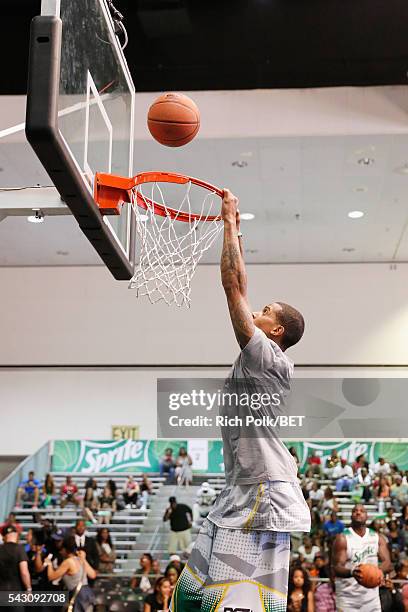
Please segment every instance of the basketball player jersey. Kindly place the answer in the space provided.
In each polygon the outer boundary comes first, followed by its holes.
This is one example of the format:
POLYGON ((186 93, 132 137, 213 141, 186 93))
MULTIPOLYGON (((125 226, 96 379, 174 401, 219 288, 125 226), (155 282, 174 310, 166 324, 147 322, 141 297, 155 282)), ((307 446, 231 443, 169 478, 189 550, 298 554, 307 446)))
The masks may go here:
MULTIPOLYGON (((379 594, 379 588, 366 588, 361 585, 353 578, 336 578, 336 604, 338 612, 349 612, 358 610, 360 612, 381 612, 381 608, 379 594)), ((351 527, 343 532, 347 542, 347 560, 346 565, 351 571, 361 564, 369 564, 378 565, 378 558, 379 538, 378 533, 370 529, 366 529, 364 536, 359 536, 351 527)))

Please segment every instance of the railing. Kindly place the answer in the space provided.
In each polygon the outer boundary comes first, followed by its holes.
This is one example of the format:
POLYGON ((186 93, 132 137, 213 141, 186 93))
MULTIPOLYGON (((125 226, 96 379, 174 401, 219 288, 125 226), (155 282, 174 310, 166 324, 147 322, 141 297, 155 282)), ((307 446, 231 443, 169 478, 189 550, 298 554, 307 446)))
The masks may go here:
POLYGON ((17 488, 20 483, 23 479, 27 478, 28 472, 34 471, 38 479, 44 479, 46 473, 50 471, 50 443, 47 442, 35 453, 27 458, 14 469, 4 481, 0 483, 0 522, 4 519, 14 506, 17 488))

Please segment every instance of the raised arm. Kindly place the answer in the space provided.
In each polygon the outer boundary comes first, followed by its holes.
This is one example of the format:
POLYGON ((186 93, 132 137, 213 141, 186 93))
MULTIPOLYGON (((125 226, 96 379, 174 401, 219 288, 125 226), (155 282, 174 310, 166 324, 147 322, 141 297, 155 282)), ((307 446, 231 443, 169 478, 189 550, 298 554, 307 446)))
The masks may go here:
POLYGON ((227 188, 224 192, 222 208, 222 216, 224 223, 224 239, 221 260, 221 274, 222 282, 227 299, 230 315, 236 337, 240 347, 244 348, 254 334, 255 328, 247 297, 247 276, 240 243, 239 232, 239 221, 238 200, 227 188))

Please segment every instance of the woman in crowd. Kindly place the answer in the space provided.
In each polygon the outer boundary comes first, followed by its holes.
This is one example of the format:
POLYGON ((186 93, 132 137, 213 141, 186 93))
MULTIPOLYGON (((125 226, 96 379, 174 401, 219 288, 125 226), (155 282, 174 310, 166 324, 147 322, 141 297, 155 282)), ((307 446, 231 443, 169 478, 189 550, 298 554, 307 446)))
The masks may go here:
POLYGON ((372 483, 372 479, 367 468, 363 467, 358 470, 357 474, 356 481, 362 489, 362 498, 366 504, 369 502, 372 496, 371 487, 372 483))
POLYGON ((298 549, 299 558, 303 566, 303 563, 307 567, 311 567, 314 561, 316 554, 321 552, 319 546, 315 545, 311 537, 306 534, 303 538, 303 543, 298 549))
POLYGON ((384 475, 379 478, 379 482, 378 487, 377 486, 375 492, 377 499, 382 500, 384 500, 390 497, 390 487, 387 479, 384 475))
MULTIPOLYGON (((321 582, 317 581, 314 591, 314 596, 315 612, 336 612, 335 597, 333 587, 331 582, 321 582)), ((314 565, 314 577, 322 579, 330 579, 330 574, 327 556, 321 553, 317 553, 315 556, 314 565)))
POLYGON ((55 485, 53 478, 51 474, 47 473, 43 486, 41 487, 40 498, 40 507, 44 508, 50 505, 55 506, 57 502, 57 493, 55 485))
POLYGON ((95 524, 97 523, 97 519, 95 517, 100 507, 97 483, 95 479, 89 479, 85 485, 84 508, 84 517, 89 521, 95 524))
POLYGON ((138 499, 140 492, 140 488, 138 483, 134 479, 132 475, 129 475, 125 483, 123 491, 123 498, 127 508, 136 507, 138 499))
POLYGON ((98 552, 100 560, 99 564, 98 569, 100 573, 112 573, 114 566, 116 558, 116 552, 115 548, 112 543, 109 530, 109 529, 105 527, 98 530, 96 538, 96 545, 98 552))
POLYGON ((179 578, 180 574, 176 567, 170 565, 167 569, 165 573, 165 577, 169 580, 171 587, 171 594, 172 594, 179 578))
POLYGON ((140 565, 136 572, 140 576, 135 576, 131 579, 130 586, 133 590, 139 590, 145 593, 151 593, 153 589, 154 580, 156 576, 156 572, 153 568, 153 556, 149 553, 144 553, 140 558, 140 565))
POLYGON ((400 554, 404 550, 405 546, 405 542, 403 537, 400 531, 396 520, 390 520, 387 525, 386 535, 391 556, 391 560, 398 563, 400 554))
POLYGON ((185 447, 180 447, 178 456, 176 460, 176 467, 175 474, 176 472, 177 483, 179 486, 183 485, 188 486, 192 483, 193 479, 192 468, 192 458, 189 456, 185 447))
POLYGON ((324 515, 330 515, 332 511, 338 512, 338 503, 336 498, 334 495, 332 488, 328 486, 324 491, 324 497, 322 503, 321 509, 324 515))
POLYGON ((99 498, 100 509, 98 513, 99 524, 110 524, 112 516, 116 510, 116 501, 108 484, 106 484, 102 494, 99 498))
POLYGON ((287 612, 315 612, 313 594, 309 577, 307 573, 303 568, 295 567, 290 573, 288 589, 288 597, 287 612))
POLYGON ((165 577, 161 577, 156 581, 154 589, 154 593, 147 596, 145 600, 143 612, 168 612, 171 598, 171 588, 170 581, 165 577))
POLYGON ((73 612, 89 612, 93 609, 94 595, 88 584, 88 579, 96 579, 96 572, 87 562, 84 550, 77 551, 75 537, 71 535, 65 538, 63 543, 62 552, 64 559, 62 563, 54 570, 51 559, 46 558, 44 565, 47 569, 48 580, 52 582, 58 580, 62 579, 65 587, 69 592, 69 599, 73 612))
POLYGON ((149 496, 152 492, 153 489, 152 484, 148 477, 146 473, 144 473, 142 477, 142 482, 140 486, 140 488, 142 503, 141 510, 146 510, 148 502, 149 496))

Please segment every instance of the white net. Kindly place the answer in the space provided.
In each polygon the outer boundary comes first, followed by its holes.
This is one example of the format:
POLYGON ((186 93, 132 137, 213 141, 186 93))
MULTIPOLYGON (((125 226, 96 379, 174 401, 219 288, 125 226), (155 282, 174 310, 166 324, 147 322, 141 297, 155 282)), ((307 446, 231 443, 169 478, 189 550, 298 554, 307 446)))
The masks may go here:
POLYGON ((190 307, 191 281, 202 256, 213 244, 222 228, 222 223, 219 216, 220 208, 220 199, 215 193, 202 188, 195 187, 195 199, 199 193, 201 201, 201 209, 192 210, 192 183, 181 185, 154 183, 137 186, 132 190, 138 237, 137 246, 139 257, 135 273, 128 287, 137 290, 137 297, 146 296, 152 304, 162 300, 169 305, 190 307), (163 191, 172 193, 171 206, 178 212, 170 214, 163 191), (173 201, 174 197, 181 198, 181 205, 174 206, 173 201), (163 207, 163 216, 157 214, 159 206, 163 207))

